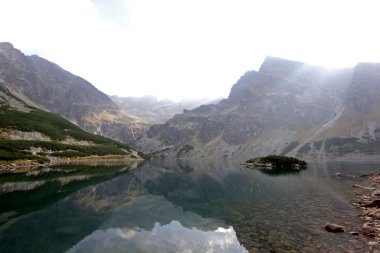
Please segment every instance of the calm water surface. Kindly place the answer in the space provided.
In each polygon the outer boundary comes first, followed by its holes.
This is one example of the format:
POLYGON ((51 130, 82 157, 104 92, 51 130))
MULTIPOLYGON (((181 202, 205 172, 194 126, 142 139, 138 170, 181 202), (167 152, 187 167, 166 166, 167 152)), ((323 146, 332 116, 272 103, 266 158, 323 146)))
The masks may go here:
POLYGON ((355 193, 351 186, 355 183, 366 183, 357 176, 370 172, 380 172, 380 163, 346 162, 311 163, 307 170, 291 174, 272 174, 264 171, 247 169, 233 161, 150 161, 135 169, 128 166, 67 166, 52 168, 21 175, 0 175, 0 252, 351 252, 367 252, 366 241, 362 236, 352 236, 348 231, 359 231, 361 220, 356 215, 360 212, 351 204, 355 199, 355 193), (325 231, 323 225, 328 222, 344 224, 349 230, 342 234, 332 234, 325 231), (337 171, 346 175, 340 179, 334 175, 337 171))

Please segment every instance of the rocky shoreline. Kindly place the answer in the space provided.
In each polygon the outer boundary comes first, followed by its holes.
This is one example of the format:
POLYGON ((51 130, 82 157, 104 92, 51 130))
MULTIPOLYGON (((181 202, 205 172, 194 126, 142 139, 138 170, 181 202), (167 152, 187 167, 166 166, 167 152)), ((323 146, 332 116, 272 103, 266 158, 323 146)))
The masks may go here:
POLYGON ((46 167, 52 164, 50 163, 38 163, 33 161, 27 160, 18 160, 7 163, 9 162, 4 162, 0 164, 0 174, 9 173, 18 173, 25 172, 41 167, 46 167))
POLYGON ((105 156, 89 156, 85 157, 65 158, 61 158, 51 157, 49 162, 42 163, 38 163, 34 161, 28 160, 18 160, 10 162, 1 161, 4 163, 0 163, 0 174, 15 173, 22 173, 27 172, 34 169, 47 167, 49 166, 61 164, 82 163, 106 162, 108 162, 142 161, 145 160, 139 157, 135 158, 132 158, 128 156, 118 155, 107 155, 105 156))
POLYGON ((369 244, 369 253, 380 253, 380 174, 370 173, 371 174, 362 175, 361 177, 367 180, 369 184, 368 186, 364 186, 356 184, 352 186, 359 191, 356 191, 357 197, 356 203, 353 204, 363 211, 358 215, 363 218, 363 225, 361 229, 361 233, 369 239, 368 246, 369 244))

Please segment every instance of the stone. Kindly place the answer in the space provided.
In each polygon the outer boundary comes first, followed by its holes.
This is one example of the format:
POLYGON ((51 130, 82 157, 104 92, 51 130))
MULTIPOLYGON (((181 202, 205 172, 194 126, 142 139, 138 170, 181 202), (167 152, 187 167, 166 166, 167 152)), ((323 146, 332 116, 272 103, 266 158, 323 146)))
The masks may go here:
POLYGON ((380 244, 377 242, 374 243, 374 244, 370 246, 370 248, 369 253, 380 253, 380 244))
POLYGON ((332 223, 328 223, 325 225, 325 229, 329 232, 338 233, 344 232, 345 228, 344 226, 337 224, 332 223))
POLYGON ((343 175, 343 174, 339 172, 335 174, 337 177, 342 177, 343 175))
POLYGON ((372 219, 379 220, 380 220, 380 209, 376 209, 378 210, 372 212, 368 214, 371 218, 372 216, 372 219))
POLYGON ((355 236, 359 235, 359 233, 355 231, 351 231, 350 233, 351 235, 355 235, 355 236))
POLYGON ((375 190, 372 194, 372 195, 376 196, 380 196, 380 189, 375 190))
POLYGON ((367 179, 375 175, 374 173, 370 173, 368 174, 364 174, 359 177, 366 179, 367 179))
POLYGON ((380 207, 380 199, 377 199, 373 200, 363 205, 365 207, 380 207))
POLYGON ((362 228, 361 231, 364 235, 368 235, 372 233, 373 232, 373 228, 366 223, 365 223, 362 228))

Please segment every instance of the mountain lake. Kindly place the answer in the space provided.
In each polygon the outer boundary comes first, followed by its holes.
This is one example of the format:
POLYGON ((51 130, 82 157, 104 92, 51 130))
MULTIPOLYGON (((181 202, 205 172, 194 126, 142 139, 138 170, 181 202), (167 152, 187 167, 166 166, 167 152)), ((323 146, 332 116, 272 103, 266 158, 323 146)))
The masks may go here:
POLYGON ((368 251, 367 240, 361 235, 350 235, 351 231, 359 232, 363 219, 357 216, 361 211, 353 205, 356 197, 353 184, 367 184, 359 175, 371 172, 380 172, 380 162, 310 162, 306 170, 285 174, 275 174, 268 170, 248 169, 233 161, 228 160, 210 161, 185 161, 151 160, 139 165, 65 165, 37 170, 28 173, 0 175, 0 252, 212 252, 364 252, 368 251), (348 229, 343 233, 329 233, 323 228, 326 223, 342 224, 348 229), (344 174, 341 178, 336 177, 337 172, 344 174))

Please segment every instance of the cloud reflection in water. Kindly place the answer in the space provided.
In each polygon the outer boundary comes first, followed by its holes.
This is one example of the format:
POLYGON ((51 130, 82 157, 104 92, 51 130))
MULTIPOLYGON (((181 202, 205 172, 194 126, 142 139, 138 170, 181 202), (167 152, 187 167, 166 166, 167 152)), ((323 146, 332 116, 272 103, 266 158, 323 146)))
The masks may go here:
POLYGON ((143 230, 136 228, 110 228, 103 230, 97 230, 85 238, 69 250, 70 253, 79 252, 170 252, 182 252, 186 253, 205 252, 209 253, 216 252, 229 252, 233 253, 248 252, 239 242, 232 227, 226 228, 219 228, 213 231, 203 231, 196 228, 187 228, 177 221, 173 221, 168 224, 164 225, 156 223, 151 231, 143 230))

